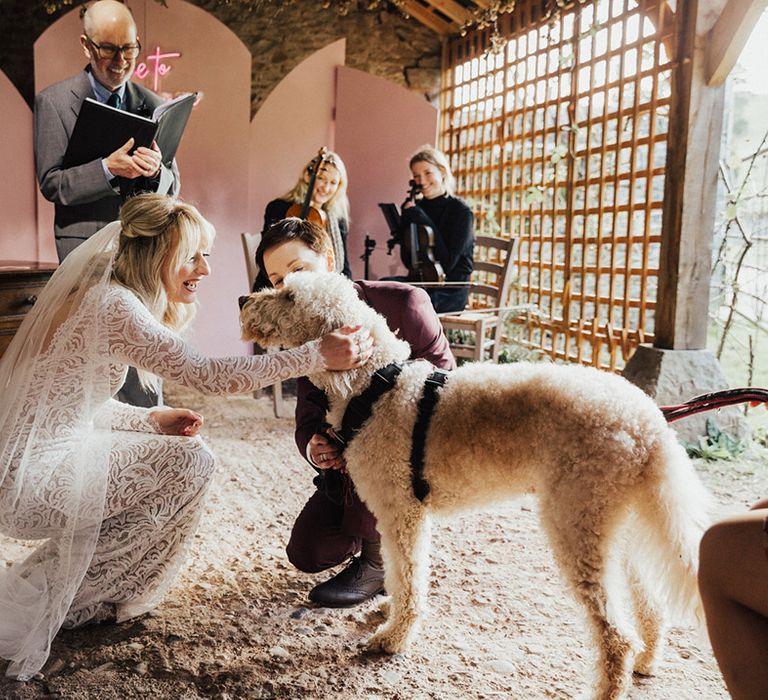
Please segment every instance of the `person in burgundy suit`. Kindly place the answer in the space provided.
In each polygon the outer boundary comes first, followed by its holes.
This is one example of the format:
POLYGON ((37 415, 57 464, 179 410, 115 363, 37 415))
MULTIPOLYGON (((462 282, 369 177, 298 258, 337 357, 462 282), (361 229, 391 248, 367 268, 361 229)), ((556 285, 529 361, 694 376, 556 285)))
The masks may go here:
MULTIPOLYGON (((346 607, 356 605, 384 591, 384 573, 375 518, 359 498, 344 468, 344 459, 337 444, 325 434, 328 403, 325 394, 304 378, 300 378, 297 387, 296 426, 295 439, 300 452, 318 472, 314 480, 317 489, 308 500, 294 524, 287 548, 288 559, 300 570, 309 573, 323 571, 349 560, 349 564, 330 579, 314 587, 309 594, 310 600, 319 605, 330 607, 346 607)), ((357 281, 355 285, 360 297, 386 319, 389 327, 410 344, 412 359, 424 359, 441 368, 454 369, 455 362, 429 297, 423 290, 397 282, 357 281)), ((265 232, 256 253, 256 261, 274 287, 280 287, 286 274, 302 271, 332 271, 334 267, 333 251, 327 234, 314 223, 290 217, 276 223, 265 232)))

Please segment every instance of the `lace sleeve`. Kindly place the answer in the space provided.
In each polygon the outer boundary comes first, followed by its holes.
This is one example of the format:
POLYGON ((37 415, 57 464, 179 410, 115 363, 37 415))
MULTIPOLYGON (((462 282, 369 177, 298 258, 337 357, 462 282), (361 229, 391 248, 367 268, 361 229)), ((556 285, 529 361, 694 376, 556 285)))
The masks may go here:
POLYGON ((150 412, 155 409, 131 406, 110 398, 101 408, 94 418, 94 422, 97 427, 108 429, 150 433, 160 433, 161 431, 156 421, 151 417, 150 412))
POLYGON ((108 293, 105 307, 111 357, 117 361, 137 367, 206 394, 229 394, 246 393, 281 380, 313 373, 324 369, 324 362, 319 349, 319 341, 312 341, 300 347, 272 354, 239 357, 209 358, 198 353, 181 338, 158 322, 134 294, 126 289, 113 285, 108 293))

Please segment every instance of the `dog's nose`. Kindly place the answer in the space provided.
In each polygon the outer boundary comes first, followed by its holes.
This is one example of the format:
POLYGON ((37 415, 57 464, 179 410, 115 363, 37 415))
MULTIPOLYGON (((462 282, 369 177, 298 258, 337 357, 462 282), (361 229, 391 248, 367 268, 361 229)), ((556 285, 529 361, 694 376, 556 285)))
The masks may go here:
POLYGON ((240 309, 243 309, 242 308, 248 300, 250 296, 240 296, 238 299, 238 304, 240 309))

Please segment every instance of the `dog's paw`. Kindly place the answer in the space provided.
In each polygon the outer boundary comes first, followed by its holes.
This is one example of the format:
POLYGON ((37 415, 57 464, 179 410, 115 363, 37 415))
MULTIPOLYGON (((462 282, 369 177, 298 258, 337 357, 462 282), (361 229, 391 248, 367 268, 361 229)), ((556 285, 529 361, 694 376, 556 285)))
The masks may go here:
POLYGON ((633 666, 633 673, 637 675, 646 677, 655 675, 658 664, 658 660, 655 654, 647 652, 640 652, 635 658, 633 666))
POLYGON ((404 652, 406 647, 406 639, 401 635, 395 634, 392 629, 385 629, 381 628, 370 637, 366 643, 366 648, 369 652, 392 654, 398 654, 404 652))

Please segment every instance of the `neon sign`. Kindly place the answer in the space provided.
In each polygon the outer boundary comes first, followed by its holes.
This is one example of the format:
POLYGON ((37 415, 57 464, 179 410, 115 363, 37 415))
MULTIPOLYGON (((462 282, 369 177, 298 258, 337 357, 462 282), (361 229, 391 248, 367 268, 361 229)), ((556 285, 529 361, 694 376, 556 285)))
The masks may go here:
POLYGON ((181 57, 182 53, 178 52, 161 53, 160 47, 157 46, 154 53, 147 55, 146 61, 138 64, 135 70, 135 75, 142 80, 152 73, 153 77, 153 90, 157 93, 160 78, 168 73, 173 68, 162 60, 181 57), (149 62, 155 62, 151 66, 149 62))

